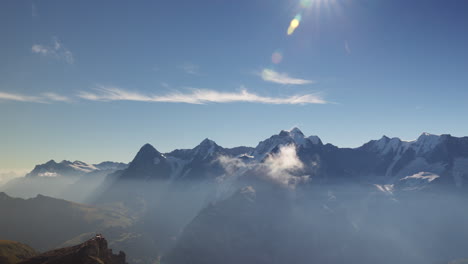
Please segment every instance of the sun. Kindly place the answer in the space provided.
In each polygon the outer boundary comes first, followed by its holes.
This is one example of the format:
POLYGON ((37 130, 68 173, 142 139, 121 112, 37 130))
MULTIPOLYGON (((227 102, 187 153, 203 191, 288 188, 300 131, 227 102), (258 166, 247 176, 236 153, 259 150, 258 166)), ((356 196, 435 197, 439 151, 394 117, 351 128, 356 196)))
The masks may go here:
POLYGON ((338 6, 337 0, 299 0, 298 5, 298 10, 296 14, 292 19, 287 30, 287 35, 292 35, 299 26, 300 26, 302 17, 305 16, 313 16, 318 19, 322 10, 324 9, 328 11, 339 9, 338 6))

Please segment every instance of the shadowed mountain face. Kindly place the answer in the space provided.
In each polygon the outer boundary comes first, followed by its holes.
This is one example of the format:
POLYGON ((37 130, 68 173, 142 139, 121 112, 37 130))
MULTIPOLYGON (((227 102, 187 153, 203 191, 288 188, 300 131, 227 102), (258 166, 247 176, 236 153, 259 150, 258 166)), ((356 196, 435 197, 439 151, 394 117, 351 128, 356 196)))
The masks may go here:
POLYGON ((468 212, 462 209, 468 198, 444 193, 423 193, 388 196, 368 186, 345 185, 341 186, 323 186, 314 189, 294 191, 258 184, 255 188, 251 186, 245 187, 226 199, 208 206, 204 209, 185 227, 174 248, 164 257, 163 262, 171 264, 194 263, 248 263, 361 263, 365 264, 378 263, 388 264, 397 263, 446 263, 451 259, 465 256, 467 248, 464 242, 468 234, 468 212))
POLYGON ((23 264, 80 264, 126 264, 125 255, 121 250, 118 255, 112 253, 112 250, 108 248, 106 240, 100 236, 96 237, 76 246, 58 249, 46 252, 25 260, 18 263, 23 264))
POLYGON ((163 155, 152 146, 149 144, 145 144, 140 150, 132 161, 127 169, 122 172, 120 179, 124 180, 129 179, 138 179, 142 180, 153 179, 168 179, 170 176, 170 170, 171 168, 169 163, 163 155))
POLYGON ((282 223, 290 222, 290 210, 285 192, 276 188, 277 194, 270 196, 265 196, 266 191, 257 193, 255 189, 249 186, 238 191, 231 197, 216 204, 212 204, 202 210, 186 228, 175 247, 163 260, 166 263, 273 263, 277 256, 277 247, 285 237, 285 231, 277 228, 282 223), (259 221, 264 217, 269 217, 269 221, 259 221))

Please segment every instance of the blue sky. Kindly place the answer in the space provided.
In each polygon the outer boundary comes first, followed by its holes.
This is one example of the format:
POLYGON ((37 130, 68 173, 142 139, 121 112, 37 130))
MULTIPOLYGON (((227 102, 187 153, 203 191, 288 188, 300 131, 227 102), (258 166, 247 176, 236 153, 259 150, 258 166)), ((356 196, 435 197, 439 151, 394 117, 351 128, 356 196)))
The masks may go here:
POLYGON ((2 37, 0 53, 0 170, 30 169, 36 164, 52 159, 65 159, 95 162, 106 160, 129 161, 142 144, 149 142, 162 152, 178 148, 192 148, 207 137, 226 147, 241 145, 255 146, 258 142, 281 130, 298 126, 306 135, 319 135, 323 141, 344 147, 355 147, 384 135, 413 139, 424 131, 436 134, 449 133, 456 136, 468 136, 468 124, 465 117, 468 112, 468 15, 468 2, 456 0, 437 1, 429 0, 322 0, 156 1, 55 1, 8 0, 0 2, 0 33, 2 37))

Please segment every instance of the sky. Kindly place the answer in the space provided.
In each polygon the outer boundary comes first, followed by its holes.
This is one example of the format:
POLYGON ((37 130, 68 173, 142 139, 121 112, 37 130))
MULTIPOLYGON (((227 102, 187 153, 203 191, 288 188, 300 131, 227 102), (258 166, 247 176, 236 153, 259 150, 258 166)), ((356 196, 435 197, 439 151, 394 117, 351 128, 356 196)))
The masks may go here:
POLYGON ((384 135, 409 140, 416 139, 422 132, 468 136, 468 48, 468 0, 249 0, 227 1, 220 0, 132 1, 5 0, 0 2, 0 172, 12 170, 30 170, 37 164, 51 160, 80 160, 91 163, 107 160, 129 162, 143 144, 150 143, 163 153, 178 148, 193 148, 207 137, 224 147, 253 146, 283 129, 298 127, 307 135, 318 135, 323 141, 342 147, 355 147, 384 135))

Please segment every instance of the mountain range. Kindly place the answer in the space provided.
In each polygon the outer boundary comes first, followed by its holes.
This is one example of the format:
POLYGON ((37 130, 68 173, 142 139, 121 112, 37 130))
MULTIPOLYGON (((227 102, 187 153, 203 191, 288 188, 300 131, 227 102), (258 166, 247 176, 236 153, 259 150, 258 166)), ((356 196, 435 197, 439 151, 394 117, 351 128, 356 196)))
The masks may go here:
POLYGON ((176 150, 168 153, 161 153, 149 144, 144 145, 137 154, 127 169, 121 170, 111 180, 156 180, 183 181, 212 180, 227 174, 232 174, 233 164, 236 163, 237 175, 242 169, 244 174, 249 173, 274 155, 280 155, 282 147, 288 146, 293 148, 294 156, 300 166, 293 174, 307 176, 310 183, 330 183, 346 181, 384 185, 393 185, 401 189, 422 188, 431 184, 442 185, 448 187, 463 188, 468 177, 468 137, 457 138, 450 135, 435 135, 424 133, 415 141, 404 141, 398 138, 391 138, 384 136, 378 140, 373 140, 357 148, 340 148, 330 144, 323 144, 319 137, 315 136, 307 137, 297 128, 287 131, 283 131, 259 143, 255 148, 241 147, 229 149, 221 147, 211 140, 206 139, 193 149, 176 150))
MULTIPOLYGON (((26 186, 37 185, 24 183, 38 179, 50 183, 65 182, 69 184, 77 184, 91 180, 93 186, 100 185, 106 175, 109 180, 148 180, 193 181, 214 179, 225 174, 227 165, 220 162, 220 158, 229 158, 236 159, 231 161, 243 164, 263 163, 269 156, 278 152, 282 146, 293 146, 299 161, 304 165, 300 173, 308 176, 312 182, 328 182, 341 181, 368 182, 378 184, 394 184, 399 186, 419 184, 440 183, 448 186, 463 187, 468 177, 468 137, 457 138, 450 135, 435 135, 424 133, 415 141, 404 141, 398 138, 383 137, 377 140, 372 140, 357 148, 340 148, 330 144, 323 144, 318 136, 305 136, 297 127, 287 131, 283 130, 278 134, 262 141, 254 148, 250 147, 223 148, 210 139, 206 139, 193 149, 179 149, 163 154, 149 144, 144 145, 129 164, 112 162, 104 162, 97 164, 89 164, 79 161, 70 162, 65 160, 58 163, 52 160, 44 164, 38 165, 21 180, 15 179, 6 184, 2 189, 16 196, 23 196, 20 190, 26 186)), ((30 195, 44 194, 61 197, 58 193, 42 193, 38 190, 30 195)), ((53 190, 63 189, 58 187, 53 190)))
POLYGON ((461 209, 466 202, 466 181, 468 177, 468 137, 457 137, 424 133, 412 142, 384 136, 356 148, 342 148, 329 144, 324 144, 318 136, 305 136, 297 127, 288 131, 284 130, 258 143, 257 147, 224 148, 208 138, 192 149, 178 149, 164 154, 148 143, 143 145, 129 164, 108 162, 93 165, 78 161, 49 162, 36 166, 27 176, 13 180, 2 187, 7 194, 0 194, 0 209, 9 216, 0 220, 0 235, 4 238, 27 243, 41 250, 83 243, 94 232, 105 233, 112 247, 126 252, 130 263, 149 263, 159 260, 168 264, 189 263, 303 263, 307 260, 329 263, 345 263, 350 260, 357 263, 446 263, 449 259, 465 258, 467 249, 461 241, 468 236, 468 214, 461 209), (61 222, 53 229, 49 223, 61 222), (8 195, 25 197, 29 199, 12 198, 8 195), (44 237, 51 237, 45 244, 44 237), (438 250, 429 250, 436 245, 438 250))
POLYGON ((89 164, 79 161, 72 162, 65 160, 58 163, 50 159, 47 163, 36 165, 34 169, 23 177, 17 177, 9 181, 2 186, 2 190, 13 196, 18 197, 29 198, 34 197, 39 194, 49 196, 80 202, 85 201, 87 197, 93 193, 95 189, 103 183, 107 175, 117 170, 125 169, 128 165, 124 163, 114 162, 104 162, 97 164, 89 164))

